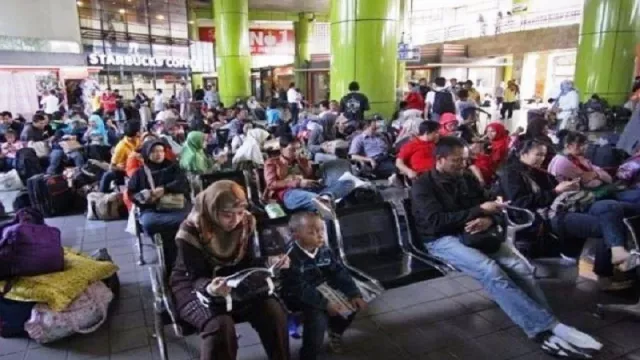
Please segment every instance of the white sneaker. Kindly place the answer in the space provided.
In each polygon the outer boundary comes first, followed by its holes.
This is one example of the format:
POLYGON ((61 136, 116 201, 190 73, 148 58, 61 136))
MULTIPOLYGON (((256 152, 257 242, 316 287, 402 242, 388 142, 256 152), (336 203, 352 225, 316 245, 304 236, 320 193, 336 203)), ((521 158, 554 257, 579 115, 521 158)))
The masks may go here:
POLYGON ((544 352, 550 355, 558 358, 571 359, 591 359, 593 358, 590 354, 583 350, 577 348, 573 346, 564 340, 555 335, 550 335, 542 342, 541 348, 544 352))
POLYGON ((576 329, 572 327, 567 326, 563 324, 559 324, 552 329, 552 333, 570 344, 578 348, 583 349, 599 351, 602 349, 603 345, 597 341, 591 336, 576 329))

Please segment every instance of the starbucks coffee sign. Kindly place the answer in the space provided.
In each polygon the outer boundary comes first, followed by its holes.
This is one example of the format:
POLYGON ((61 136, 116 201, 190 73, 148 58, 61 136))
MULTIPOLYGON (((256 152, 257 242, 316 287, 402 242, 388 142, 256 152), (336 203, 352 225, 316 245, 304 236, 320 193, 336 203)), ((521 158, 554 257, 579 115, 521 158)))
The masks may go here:
POLYGON ((153 67, 176 68, 189 69, 195 62, 195 60, 172 57, 160 57, 135 54, 114 54, 92 53, 88 55, 89 65, 101 65, 124 66, 153 67))

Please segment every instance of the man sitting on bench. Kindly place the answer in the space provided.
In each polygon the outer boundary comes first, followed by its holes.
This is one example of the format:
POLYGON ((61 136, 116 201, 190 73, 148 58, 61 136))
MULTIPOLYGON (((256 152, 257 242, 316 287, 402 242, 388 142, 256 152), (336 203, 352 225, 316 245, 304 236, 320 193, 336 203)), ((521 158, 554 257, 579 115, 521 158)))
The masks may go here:
POLYGON ((352 191, 355 185, 352 180, 340 180, 332 184, 323 184, 319 181, 313 179, 314 175, 309 161, 299 154, 301 147, 300 140, 289 134, 283 134, 279 139, 281 156, 268 159, 264 166, 264 174, 268 198, 282 201, 286 209, 293 211, 301 210, 314 211, 320 206, 332 208, 330 202, 346 196, 352 191))
POLYGON ((411 195, 417 231, 429 252, 454 266, 480 282, 485 289, 514 323, 518 325, 528 336, 541 342, 542 350, 554 356, 575 359, 591 358, 592 353, 600 350, 603 346, 590 336, 559 322, 552 312, 541 289, 536 283, 532 269, 511 250, 492 230, 501 219, 500 215, 504 207, 503 203, 488 200, 477 180, 465 168, 463 143, 455 137, 444 137, 439 140, 435 150, 436 168, 420 176, 413 186, 411 195))

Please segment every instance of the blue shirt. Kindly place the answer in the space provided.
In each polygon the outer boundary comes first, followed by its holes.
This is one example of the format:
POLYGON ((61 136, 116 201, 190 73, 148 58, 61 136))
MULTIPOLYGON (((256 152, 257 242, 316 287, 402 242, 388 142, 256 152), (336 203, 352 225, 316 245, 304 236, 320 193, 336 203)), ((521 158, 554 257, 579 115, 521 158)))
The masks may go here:
POLYGON ((353 139, 349 149, 349 155, 356 155, 365 156, 369 158, 375 158, 382 155, 386 154, 388 150, 388 145, 386 141, 379 134, 367 135, 365 133, 361 133, 353 139))
POLYGON ((282 119, 281 111, 278 109, 267 109, 266 114, 267 122, 267 126, 272 127, 270 126, 275 126, 279 125, 282 119))

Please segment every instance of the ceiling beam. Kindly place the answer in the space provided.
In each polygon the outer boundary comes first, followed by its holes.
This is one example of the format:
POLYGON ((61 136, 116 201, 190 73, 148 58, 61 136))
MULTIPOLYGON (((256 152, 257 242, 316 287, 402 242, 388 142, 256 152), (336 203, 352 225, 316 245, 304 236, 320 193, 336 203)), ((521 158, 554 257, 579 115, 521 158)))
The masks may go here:
MULTIPOLYGON (((249 21, 290 21, 294 22, 299 20, 299 13, 293 12, 282 12, 272 11, 254 10, 250 10, 249 15, 249 21)), ((196 19, 213 19, 213 10, 200 7, 195 7, 196 19)), ((328 14, 315 14, 315 20, 319 22, 328 22, 329 18, 328 14)))

